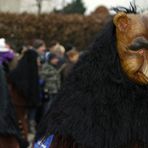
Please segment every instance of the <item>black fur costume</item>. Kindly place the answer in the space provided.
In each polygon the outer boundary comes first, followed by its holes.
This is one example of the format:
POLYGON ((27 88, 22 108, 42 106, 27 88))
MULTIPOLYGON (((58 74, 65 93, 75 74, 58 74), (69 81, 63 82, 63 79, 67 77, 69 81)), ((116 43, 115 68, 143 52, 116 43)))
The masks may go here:
POLYGON ((119 57, 117 52, 116 45, 116 36, 115 27, 112 20, 104 28, 99 34, 96 40, 89 50, 83 55, 73 69, 66 82, 59 94, 57 100, 42 122, 38 134, 39 137, 46 137, 51 134, 60 135, 64 137, 71 137, 75 142, 90 148, 117 148, 126 145, 130 143, 144 143, 143 147, 148 148, 148 138, 148 86, 139 85, 129 80, 122 70, 119 57))

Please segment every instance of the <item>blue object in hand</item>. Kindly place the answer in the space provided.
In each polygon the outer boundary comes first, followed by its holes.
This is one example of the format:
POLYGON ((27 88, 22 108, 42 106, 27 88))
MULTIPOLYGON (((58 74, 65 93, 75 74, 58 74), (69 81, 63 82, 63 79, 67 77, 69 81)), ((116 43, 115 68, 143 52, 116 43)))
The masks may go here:
POLYGON ((54 137, 54 135, 49 136, 45 141, 43 141, 41 140, 36 142, 34 146, 34 148, 50 148, 51 145, 54 137))

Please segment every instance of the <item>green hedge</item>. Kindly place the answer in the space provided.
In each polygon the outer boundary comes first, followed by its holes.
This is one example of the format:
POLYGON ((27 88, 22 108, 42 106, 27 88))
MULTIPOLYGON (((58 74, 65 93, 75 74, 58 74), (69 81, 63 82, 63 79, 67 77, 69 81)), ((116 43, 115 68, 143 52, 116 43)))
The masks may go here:
POLYGON ((51 14, 43 14, 39 16, 31 14, 25 14, 27 13, 21 14, 0 13, 0 37, 4 37, 15 44, 18 49, 20 45, 22 45, 24 41, 28 41, 30 42, 37 38, 40 38, 46 41, 47 45, 51 42, 51 41, 56 40, 62 43, 61 44, 65 45, 68 43, 74 44, 76 46, 81 50, 85 49, 88 45, 94 38, 100 29, 104 24, 104 21, 94 16, 73 15, 51 14))

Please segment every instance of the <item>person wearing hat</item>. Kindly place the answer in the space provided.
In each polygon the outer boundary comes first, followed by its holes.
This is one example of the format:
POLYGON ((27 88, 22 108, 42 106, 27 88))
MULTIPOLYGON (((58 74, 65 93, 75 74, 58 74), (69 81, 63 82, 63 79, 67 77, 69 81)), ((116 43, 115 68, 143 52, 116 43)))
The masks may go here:
POLYGON ((5 45, 5 41, 4 39, 0 39, 0 112, 1 110, 0 115, 0 148, 26 148, 28 144, 23 138, 23 134, 22 136, 21 131, 19 128, 19 127, 18 123, 14 106, 12 103, 12 99, 10 95, 10 93, 8 89, 8 84, 7 84, 5 68, 4 63, 8 62, 8 61, 12 60, 13 56, 13 55, 12 51, 8 49, 5 45))
POLYGON ((15 55, 14 53, 10 48, 8 44, 6 44, 6 40, 4 38, 0 38, 0 65, 1 63, 4 67, 6 72, 7 71, 9 70, 9 64, 13 59, 15 55))

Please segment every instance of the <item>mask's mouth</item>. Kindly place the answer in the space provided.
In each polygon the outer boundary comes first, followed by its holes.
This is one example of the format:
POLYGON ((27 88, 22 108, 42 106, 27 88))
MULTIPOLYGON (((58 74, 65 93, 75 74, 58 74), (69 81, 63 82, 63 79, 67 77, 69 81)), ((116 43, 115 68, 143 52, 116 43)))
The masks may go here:
POLYGON ((134 39, 131 44, 128 48, 129 50, 136 51, 144 50, 145 48, 145 50, 148 49, 148 40, 144 37, 138 37, 134 39))

